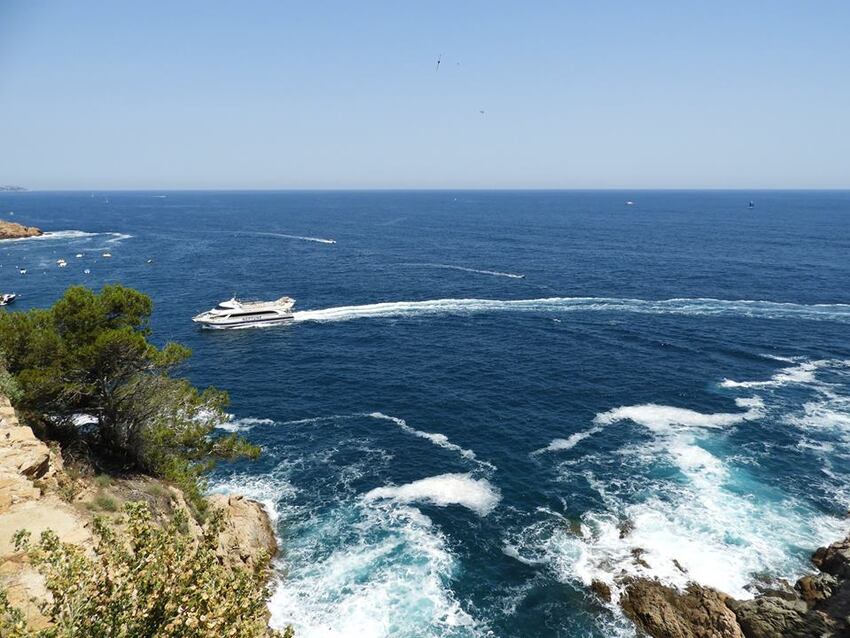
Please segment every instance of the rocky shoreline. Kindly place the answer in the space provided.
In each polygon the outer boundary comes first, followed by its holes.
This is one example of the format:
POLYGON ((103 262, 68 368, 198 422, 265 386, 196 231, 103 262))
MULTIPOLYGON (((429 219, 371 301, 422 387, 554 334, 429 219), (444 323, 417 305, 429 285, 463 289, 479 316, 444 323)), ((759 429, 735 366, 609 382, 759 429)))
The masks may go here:
POLYGON ((818 573, 804 576, 793 585, 783 582, 749 600, 736 600, 719 591, 692 583, 682 592, 655 580, 639 578, 628 583, 620 600, 623 611, 644 633, 655 638, 834 638, 850 636, 850 536, 842 540, 817 550, 811 560, 818 573))
POLYGON ((42 230, 38 228, 25 226, 17 223, 3 220, 0 220, 0 240, 11 239, 16 239, 39 236, 44 234, 42 230))
MULTIPOLYGON (((165 522, 179 511, 186 514, 190 534, 198 537, 203 531, 195 521, 181 491, 163 482, 143 476, 122 478, 78 476, 66 470, 58 447, 49 446, 35 436, 30 428, 20 425, 14 410, 6 398, 0 395, 0 590, 5 590, 10 603, 22 611, 30 627, 38 629, 48 626, 38 604, 50 597, 43 576, 31 563, 25 552, 15 551, 13 537, 18 530, 26 529, 36 538, 46 529, 53 530, 61 541, 91 550, 94 542, 93 525, 96 516, 119 516, 121 502, 145 501, 156 519, 165 522)), ((273 527, 264 509, 256 502, 236 495, 214 495, 207 498, 211 506, 224 511, 224 526, 219 538, 217 553, 221 561, 229 565, 254 566, 260 557, 277 554, 278 549, 273 527)))

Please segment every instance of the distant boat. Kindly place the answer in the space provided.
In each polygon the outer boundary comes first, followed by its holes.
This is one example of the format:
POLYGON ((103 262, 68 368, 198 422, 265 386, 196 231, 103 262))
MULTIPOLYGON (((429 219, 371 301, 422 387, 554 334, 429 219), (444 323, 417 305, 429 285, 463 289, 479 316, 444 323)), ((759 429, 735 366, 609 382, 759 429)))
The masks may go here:
POLYGON ((748 204, 748 209, 753 209, 755 206, 754 201, 750 200, 748 204))
POLYGON ((59 259, 58 261, 57 259, 57 265, 61 268, 63 268, 67 266, 67 262, 63 259, 59 259))
POLYGON ((102 252, 102 257, 107 258, 111 258, 112 256, 112 254, 108 252, 104 252, 103 254, 102 252))
POLYGON ((28 274, 27 273, 27 269, 19 269, 19 273, 22 275, 28 274))
POLYGON ((634 205, 634 202, 631 200, 629 200, 624 203, 628 206, 630 206, 634 205))
POLYGON ((0 306, 5 306, 11 303, 16 299, 17 295, 13 293, 7 293, 0 295, 0 306))
POLYGON ((87 269, 84 270, 84 274, 90 274, 91 270, 87 268, 87 269))
POLYGON ((79 253, 74 256, 77 258, 82 258, 83 256, 83 254, 81 253, 79 253))

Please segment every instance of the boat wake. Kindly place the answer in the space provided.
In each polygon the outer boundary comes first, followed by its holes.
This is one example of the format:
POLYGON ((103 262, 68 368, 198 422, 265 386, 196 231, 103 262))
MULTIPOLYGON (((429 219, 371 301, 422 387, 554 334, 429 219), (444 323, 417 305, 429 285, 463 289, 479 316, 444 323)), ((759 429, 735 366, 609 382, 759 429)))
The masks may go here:
POLYGON ((280 238, 298 240, 318 243, 327 244, 337 244, 336 240, 327 238, 323 238, 308 236, 303 236, 279 233, 259 232, 241 232, 237 234, 264 237, 280 238))
POLYGON ((411 263, 407 264, 401 264, 402 266, 413 267, 431 268, 453 270, 470 273, 517 279, 524 279, 526 275, 513 273, 472 268, 446 264, 434 263, 411 263))
POLYGON ((294 312, 294 322, 335 322, 369 318, 412 318, 433 315, 465 315, 510 312, 543 313, 594 312, 628 313, 660 315, 737 317, 764 319, 793 319, 831 321, 850 324, 850 304, 816 304, 812 305, 753 300, 727 300, 704 298, 679 298, 660 300, 596 297, 553 297, 548 298, 521 300, 449 299, 389 302, 294 312))

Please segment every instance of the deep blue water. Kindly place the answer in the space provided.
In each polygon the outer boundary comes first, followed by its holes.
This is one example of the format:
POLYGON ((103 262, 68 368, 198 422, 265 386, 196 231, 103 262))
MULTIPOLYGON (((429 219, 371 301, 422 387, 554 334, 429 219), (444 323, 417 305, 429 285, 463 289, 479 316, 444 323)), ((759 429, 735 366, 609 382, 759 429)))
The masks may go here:
POLYGON ((195 383, 229 390, 234 418, 228 425, 264 447, 262 460, 219 469, 214 488, 243 490, 267 503, 277 519, 285 550, 278 565, 283 579, 271 603, 275 623, 294 623, 300 636, 631 636, 630 625, 588 591, 594 577, 615 586, 623 574, 648 574, 680 586, 690 578, 747 597, 761 581, 803 574, 811 549, 846 532, 850 488, 850 192, 501 192, 271 193, 0 193, 0 216, 65 234, 0 245, 0 290, 19 292, 18 309, 51 304, 69 284, 124 283, 153 296, 155 339, 185 342, 195 353, 185 372, 195 383), (242 297, 294 296, 300 313, 290 326, 225 332, 200 332, 189 318, 235 293, 242 297))

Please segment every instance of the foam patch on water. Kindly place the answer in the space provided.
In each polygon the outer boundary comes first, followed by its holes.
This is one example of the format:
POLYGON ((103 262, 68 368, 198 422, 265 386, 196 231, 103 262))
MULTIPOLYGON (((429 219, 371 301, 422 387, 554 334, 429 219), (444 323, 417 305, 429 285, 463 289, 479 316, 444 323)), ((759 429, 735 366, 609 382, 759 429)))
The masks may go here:
POLYGON ((446 436, 440 433, 432 433, 418 430, 408 425, 405 420, 378 412, 375 412, 364 415, 373 418, 393 422, 403 431, 414 436, 425 439, 437 446, 457 453, 464 458, 495 470, 495 466, 485 461, 478 460, 474 452, 451 442, 446 436))
POLYGON ((89 232, 78 230, 62 230, 60 231, 48 231, 39 236, 28 237, 0 240, 0 242, 7 243, 33 242, 50 241, 68 241, 89 240, 93 238, 103 237, 107 238, 106 243, 116 243, 133 237, 129 234, 110 232, 89 232))
POLYGON ((273 419, 248 417, 235 419, 233 414, 228 414, 228 421, 217 424, 215 428, 231 432, 239 432, 248 431, 259 425, 272 425, 276 422, 273 419))
POLYGON ((746 412, 736 413, 702 413, 689 409, 657 404, 648 404, 618 407, 595 416, 593 427, 573 434, 566 439, 560 438, 554 439, 548 446, 535 451, 531 455, 569 450, 585 439, 602 431, 603 427, 625 420, 640 424, 657 434, 664 434, 677 429, 702 428, 721 428, 760 418, 763 414, 764 404, 760 397, 735 398, 735 402, 738 407, 747 408, 746 412))
POLYGON ((298 491, 280 471, 276 470, 270 474, 261 476, 246 474, 237 474, 224 478, 218 477, 210 487, 210 493, 231 494, 241 495, 261 503, 272 522, 276 524, 282 516, 281 501, 294 497, 298 491))
POLYGON ((651 300, 592 297, 555 297, 549 298, 522 300, 449 299, 390 302, 294 312, 295 322, 334 322, 370 318, 412 318, 436 315, 467 315, 479 313, 516 312, 551 313, 588 312, 619 312, 645 314, 691 316, 747 317, 762 319, 792 319, 819 320, 850 323, 850 304, 820 304, 810 305, 748 300, 686 299, 651 300))
POLYGON ((376 488, 367 493, 364 497, 366 501, 383 500, 387 499, 400 503, 426 503, 443 507, 451 505, 461 505, 483 517, 491 513, 497 506, 501 498, 499 491, 485 479, 474 479, 468 474, 445 474, 419 480, 405 485, 376 488))
POLYGON ((281 628, 291 624, 300 638, 418 638, 426 636, 460 637, 484 635, 476 621, 453 595, 450 587, 457 565, 444 537, 427 518, 413 508, 395 505, 388 507, 373 505, 364 510, 351 503, 343 504, 317 519, 310 519, 287 544, 286 576, 279 582, 270 602, 273 626, 281 628))
POLYGON ((755 381, 737 381, 729 379, 724 379, 720 385, 725 388, 775 388, 788 385, 810 384, 815 382, 816 378, 815 374, 818 369, 830 363, 829 361, 806 361, 794 366, 784 368, 772 376, 769 380, 755 381))

